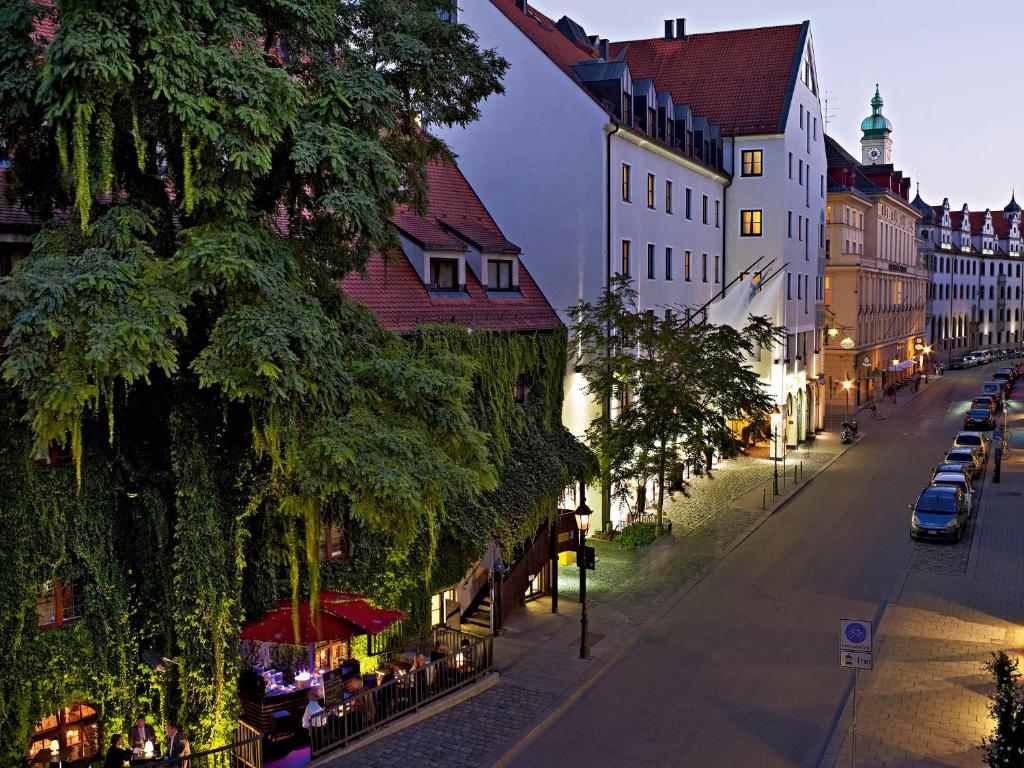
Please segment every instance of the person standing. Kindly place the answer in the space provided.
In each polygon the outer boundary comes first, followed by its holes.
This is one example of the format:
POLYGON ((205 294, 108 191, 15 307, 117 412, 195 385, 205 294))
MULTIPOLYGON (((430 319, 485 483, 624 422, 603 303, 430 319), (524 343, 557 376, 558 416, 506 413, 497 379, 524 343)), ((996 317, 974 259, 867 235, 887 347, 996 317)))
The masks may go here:
POLYGON ((132 749, 144 750, 147 741, 153 744, 155 749, 156 740, 155 731, 146 721, 145 716, 139 716, 136 721, 136 725, 131 730, 129 734, 129 747, 132 749))
POLYGON ((180 731, 177 723, 169 722, 166 728, 166 732, 168 740, 167 757, 169 759, 180 757, 185 754, 186 746, 186 742, 180 731))

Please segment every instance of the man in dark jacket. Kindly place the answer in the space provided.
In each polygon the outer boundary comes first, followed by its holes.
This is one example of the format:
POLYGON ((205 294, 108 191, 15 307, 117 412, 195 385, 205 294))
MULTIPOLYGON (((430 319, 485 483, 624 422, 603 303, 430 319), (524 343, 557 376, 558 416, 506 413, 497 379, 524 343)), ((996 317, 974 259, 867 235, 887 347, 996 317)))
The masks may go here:
POLYGON ((134 750, 135 749, 143 750, 147 741, 151 742, 155 749, 156 741, 155 730, 147 723, 144 716, 138 716, 135 727, 134 725, 129 734, 129 747, 134 750))
POLYGON ((125 764, 132 756, 132 750, 123 747, 123 736, 120 734, 114 734, 111 739, 111 743, 104 759, 103 768, 124 768, 125 764))

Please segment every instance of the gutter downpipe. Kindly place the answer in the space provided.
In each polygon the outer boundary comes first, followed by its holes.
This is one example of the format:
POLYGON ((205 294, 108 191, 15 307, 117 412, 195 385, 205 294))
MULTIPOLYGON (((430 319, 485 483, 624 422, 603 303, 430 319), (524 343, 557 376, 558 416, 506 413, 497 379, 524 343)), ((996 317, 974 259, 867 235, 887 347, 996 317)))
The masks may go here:
MULTIPOLYGON (((611 181, 611 165, 612 157, 611 146, 612 136, 619 132, 620 124, 615 120, 612 130, 606 132, 606 272, 606 284, 605 291, 610 290, 611 280, 611 265, 612 231, 611 222, 612 204, 611 181)), ((607 472, 602 469, 601 474, 601 522, 602 530, 606 530, 610 527, 611 499, 610 478, 607 472)), ((610 422, 611 414, 611 401, 610 396, 606 396, 602 405, 604 419, 610 422)), ((606 324, 606 338, 610 338, 610 324, 606 324)), ((606 349, 606 359, 610 358, 610 349, 606 349)))
MULTIPOLYGON (((726 246, 727 242, 728 210, 728 190, 731 188, 733 180, 732 173, 723 187, 722 209, 722 215, 721 274, 720 276, 723 287, 722 291, 723 295, 727 286, 727 250, 726 246)), ((733 166, 735 170, 735 138, 731 141, 729 151, 734 160, 733 166)))

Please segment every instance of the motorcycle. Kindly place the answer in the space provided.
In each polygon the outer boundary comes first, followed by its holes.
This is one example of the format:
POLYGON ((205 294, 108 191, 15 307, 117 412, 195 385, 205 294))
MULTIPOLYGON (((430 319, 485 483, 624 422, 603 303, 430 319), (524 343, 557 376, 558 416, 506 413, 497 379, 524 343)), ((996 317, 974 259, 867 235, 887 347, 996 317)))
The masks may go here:
POLYGON ((851 420, 847 421, 842 421, 842 428, 849 431, 854 438, 858 433, 859 425, 856 420, 851 420))
POLYGON ((841 444, 848 444, 852 442, 853 438, 853 434, 850 429, 844 427, 841 432, 840 436, 841 444))

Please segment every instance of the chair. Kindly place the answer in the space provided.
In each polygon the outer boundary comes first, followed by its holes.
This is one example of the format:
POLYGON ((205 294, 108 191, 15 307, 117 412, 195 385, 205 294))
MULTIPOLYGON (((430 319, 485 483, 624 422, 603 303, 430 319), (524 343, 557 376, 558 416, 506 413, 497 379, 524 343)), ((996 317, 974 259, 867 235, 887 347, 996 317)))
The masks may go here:
POLYGON ((362 679, 364 688, 368 690, 376 688, 378 684, 377 677, 375 674, 370 674, 362 676, 362 679))

